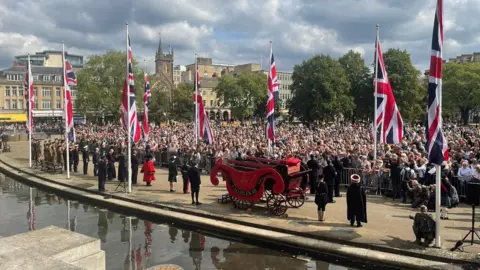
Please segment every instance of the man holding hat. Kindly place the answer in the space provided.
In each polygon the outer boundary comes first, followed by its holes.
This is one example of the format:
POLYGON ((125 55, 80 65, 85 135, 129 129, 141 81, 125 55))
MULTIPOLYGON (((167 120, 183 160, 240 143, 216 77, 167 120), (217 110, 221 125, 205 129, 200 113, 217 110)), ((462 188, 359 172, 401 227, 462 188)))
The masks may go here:
POLYGON ((360 184, 361 177, 357 174, 353 174, 351 177, 351 183, 347 190, 347 218, 350 222, 353 227, 356 220, 357 227, 362 227, 361 222, 367 223, 367 214, 366 195, 364 190, 360 184))
POLYGON ((83 169, 83 174, 86 175, 87 175, 88 171, 88 164, 90 160, 89 161, 89 156, 88 145, 85 145, 82 150, 83 169))

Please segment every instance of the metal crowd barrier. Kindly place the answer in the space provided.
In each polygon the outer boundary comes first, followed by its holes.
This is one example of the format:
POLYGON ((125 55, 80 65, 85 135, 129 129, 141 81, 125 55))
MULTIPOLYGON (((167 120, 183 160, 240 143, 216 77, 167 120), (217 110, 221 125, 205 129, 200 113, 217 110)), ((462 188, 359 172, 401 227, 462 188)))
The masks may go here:
MULTIPOLYGON (((215 164, 216 157, 204 154, 199 156, 199 158, 189 154, 184 154, 165 151, 154 151, 150 153, 153 157, 155 166, 160 167, 167 167, 169 163, 171 158, 175 155, 177 160, 176 165, 181 166, 186 162, 189 166, 193 160, 193 159, 197 159, 196 162, 198 165, 198 167, 202 173, 209 173, 215 164)), ((140 162, 143 163, 146 154, 144 150, 140 150, 142 151, 138 151, 137 156, 140 162)))

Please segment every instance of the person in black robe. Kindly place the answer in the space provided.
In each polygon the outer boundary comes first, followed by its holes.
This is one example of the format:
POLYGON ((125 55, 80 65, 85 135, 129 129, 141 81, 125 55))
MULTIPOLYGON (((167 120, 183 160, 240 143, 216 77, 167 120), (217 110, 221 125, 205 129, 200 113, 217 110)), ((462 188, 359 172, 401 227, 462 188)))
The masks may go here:
POLYGON ((78 145, 75 145, 74 148, 71 153, 73 162, 73 171, 76 172, 78 171, 79 158, 79 154, 78 145))
POLYGON ((334 203, 337 202, 333 200, 334 190, 335 178, 336 172, 334 167, 333 166, 331 161, 329 160, 328 159, 327 165, 323 170, 324 179, 328 187, 328 195, 329 203, 334 203))
POLYGON ((99 161, 98 164, 98 170, 97 174, 98 178, 98 186, 99 192, 105 192, 105 182, 107 178, 108 172, 107 164, 107 160, 105 156, 102 156, 99 161))
POLYGON ((90 160, 89 154, 88 147, 89 146, 85 145, 82 150, 83 169, 83 174, 86 175, 87 175, 88 171, 88 164, 90 160))
POLYGON ((199 205, 201 204, 198 199, 201 181, 200 173, 198 169, 198 165, 196 163, 192 163, 192 166, 189 168, 188 173, 188 178, 190 182, 191 188, 192 205, 193 204, 199 205))
POLYGON ((125 157, 125 156, 121 149, 120 151, 121 151, 118 157, 117 156, 118 164, 118 178, 117 176, 118 181, 123 182, 127 179, 128 175, 127 177, 128 172, 126 164, 125 157))
POLYGON ((318 177, 320 169, 321 169, 319 164, 314 155, 312 154, 310 155, 310 159, 307 163, 307 167, 311 170, 309 174, 310 186, 310 194, 315 194, 315 188, 317 185, 318 177))
POLYGON ((328 189, 327 185, 324 181, 324 176, 322 175, 324 174, 320 175, 318 184, 316 188, 315 200, 315 204, 317 205, 318 220, 320 221, 324 221, 325 219, 325 214, 326 206, 329 200, 328 193, 328 189))
POLYGON ((137 156, 137 150, 133 150, 132 152, 131 159, 132 178, 131 179, 132 185, 136 185, 137 183, 138 174, 139 160, 137 156))
POLYGON ((360 176, 354 173, 351 177, 351 183, 347 190, 347 218, 350 222, 353 227, 356 220, 357 227, 362 227, 362 222, 367 223, 367 214, 366 195, 364 190, 360 184, 360 176))
POLYGON ((116 173, 114 163, 115 163, 115 159, 113 147, 111 148, 110 148, 108 153, 106 156, 107 160, 108 176, 108 180, 112 180, 112 179, 116 178, 116 173))
POLYGON ((181 169, 181 173, 183 182, 183 192, 184 194, 188 193, 189 185, 189 181, 188 176, 189 166, 188 166, 186 161, 184 161, 183 164, 180 169, 181 169))
POLYGON ((334 196, 337 197, 341 197, 340 190, 340 185, 344 168, 342 160, 337 156, 336 155, 333 161, 333 165, 335 169, 336 173, 334 185, 334 196))
POLYGON ((93 168, 93 172, 94 176, 97 176, 98 172, 98 165, 100 157, 100 155, 99 148, 95 148, 95 151, 92 156, 93 168))

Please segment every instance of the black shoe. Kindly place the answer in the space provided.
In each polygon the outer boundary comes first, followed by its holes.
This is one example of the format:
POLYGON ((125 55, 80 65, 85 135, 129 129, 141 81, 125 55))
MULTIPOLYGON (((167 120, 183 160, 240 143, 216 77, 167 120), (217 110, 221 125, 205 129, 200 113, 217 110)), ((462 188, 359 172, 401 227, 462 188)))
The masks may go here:
POLYGON ((358 227, 363 227, 363 225, 359 223, 355 226, 358 227))
POLYGON ((195 203, 193 200, 191 204, 194 205, 195 203))
POLYGON ((336 203, 336 201, 335 200, 331 200, 331 201, 328 202, 330 203, 336 203))
POLYGON ((354 224, 354 223, 350 223, 350 224, 353 228, 354 224))
POLYGON ((197 202, 196 201, 196 205, 201 205, 203 203, 197 202))

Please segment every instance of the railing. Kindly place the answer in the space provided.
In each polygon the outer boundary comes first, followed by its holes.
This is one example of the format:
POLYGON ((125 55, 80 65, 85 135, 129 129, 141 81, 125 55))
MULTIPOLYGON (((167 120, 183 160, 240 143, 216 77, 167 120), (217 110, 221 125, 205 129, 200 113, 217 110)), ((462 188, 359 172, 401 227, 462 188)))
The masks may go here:
MULTIPOLYGON (((202 173, 209 173, 215 164, 216 157, 208 155, 204 155, 196 156, 188 154, 181 154, 172 152, 164 151, 155 151, 150 153, 153 156, 155 165, 158 167, 167 167, 172 157, 176 155, 176 162, 177 166, 181 166, 186 162, 189 166, 191 162, 195 160, 199 168, 202 173)), ((142 150, 138 152, 137 156, 140 162, 143 162, 146 152, 142 150)))
MULTIPOLYGON (((390 172, 389 170, 383 170, 366 173, 363 169, 355 168, 346 168, 342 171, 341 180, 341 185, 348 186, 351 182, 351 174, 358 174, 362 180, 362 184, 370 193, 383 194, 388 191, 392 191, 392 184, 390 172)), ((456 188, 459 198, 466 198, 466 190, 467 182, 469 182, 474 178, 471 176, 454 176, 449 182, 456 188)), ((430 181, 431 183, 435 182, 430 181)))

